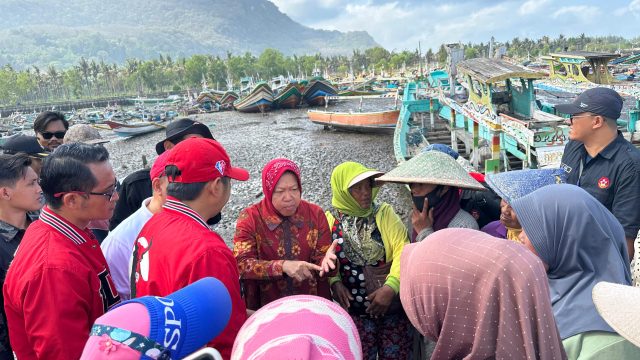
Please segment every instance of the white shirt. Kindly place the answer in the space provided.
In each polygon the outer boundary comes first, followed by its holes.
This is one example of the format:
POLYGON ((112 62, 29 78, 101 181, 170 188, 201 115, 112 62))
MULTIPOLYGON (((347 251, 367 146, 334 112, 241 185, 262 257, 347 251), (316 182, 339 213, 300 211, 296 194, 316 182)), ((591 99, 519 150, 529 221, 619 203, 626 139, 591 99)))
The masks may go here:
POLYGON ((142 205, 138 210, 123 221, 114 229, 109 234, 101 244, 101 248, 109 267, 112 279, 122 300, 130 299, 130 261, 132 254, 135 241, 142 228, 153 215, 147 207, 153 198, 148 198, 143 201, 142 205))

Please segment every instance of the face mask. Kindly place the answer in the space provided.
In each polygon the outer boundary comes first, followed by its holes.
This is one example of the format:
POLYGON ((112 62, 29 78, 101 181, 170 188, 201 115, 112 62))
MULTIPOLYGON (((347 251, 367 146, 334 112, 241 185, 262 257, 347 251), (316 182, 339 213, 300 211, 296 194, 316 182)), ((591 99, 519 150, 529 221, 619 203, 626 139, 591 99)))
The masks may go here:
POLYGON ((208 224, 206 225, 212 226, 217 224, 221 221, 222 217, 221 213, 218 213, 217 215, 212 218, 208 219, 206 223, 208 224))
POLYGON ((428 210, 435 207, 442 201, 442 197, 438 194, 443 187, 442 185, 439 185, 435 188, 429 193, 423 196, 412 196, 412 200, 418 211, 422 212, 425 200, 425 197, 428 201, 428 210))

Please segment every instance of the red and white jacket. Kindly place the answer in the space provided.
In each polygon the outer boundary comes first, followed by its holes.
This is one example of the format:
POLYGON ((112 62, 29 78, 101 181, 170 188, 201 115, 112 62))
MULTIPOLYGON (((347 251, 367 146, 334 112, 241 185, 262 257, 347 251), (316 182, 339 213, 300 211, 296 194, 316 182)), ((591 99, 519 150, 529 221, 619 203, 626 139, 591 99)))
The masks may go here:
POLYGON ((148 295, 159 296, 166 296, 204 277, 214 277, 223 282, 231 296, 232 304, 232 311, 230 319, 224 331, 208 344, 218 350, 225 359, 229 359, 236 335, 247 317, 245 303, 241 298, 238 267, 233 254, 218 234, 210 230, 205 221, 193 210, 183 203, 174 198, 169 197, 163 209, 149 220, 142 229, 135 244, 135 296, 139 297, 148 295))
POLYGON ((17 357, 22 360, 41 359, 78 359, 81 355, 94 321, 120 300, 98 242, 89 229, 82 230, 46 207, 41 212, 40 219, 29 226, 9 268, 3 289, 5 310, 9 327, 9 334, 11 345, 17 357))

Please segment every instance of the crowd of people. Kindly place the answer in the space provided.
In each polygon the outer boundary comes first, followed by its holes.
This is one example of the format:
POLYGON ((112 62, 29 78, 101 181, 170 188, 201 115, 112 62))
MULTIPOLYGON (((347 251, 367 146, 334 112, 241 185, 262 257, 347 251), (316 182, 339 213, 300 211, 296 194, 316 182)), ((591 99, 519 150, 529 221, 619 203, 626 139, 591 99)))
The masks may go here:
POLYGON ((614 90, 599 88, 585 91, 572 103, 558 106, 558 110, 569 115, 570 137, 560 168, 521 170, 482 175, 448 146, 437 143, 386 173, 349 160, 333 168, 329 181, 333 195, 328 210, 303 199, 303 172, 293 160, 276 157, 262 168, 262 199, 240 212, 231 249, 213 229, 231 195, 232 182, 249 180, 249 173, 236 165, 205 124, 186 118, 168 124, 166 138, 155 146, 158 156, 150 169, 139 170, 118 182, 99 133, 87 124, 70 126, 60 112, 42 112, 34 123, 35 136, 18 136, 3 144, 0 161, 0 251, 0 274, 3 286, 0 325, 0 359, 182 359, 204 347, 216 359, 640 359, 640 336, 634 324, 640 310, 640 293, 635 289, 640 228, 640 153, 616 128, 623 101, 614 90), (411 192, 411 217, 404 222, 391 205, 377 199, 381 187, 389 183, 404 184, 411 192))

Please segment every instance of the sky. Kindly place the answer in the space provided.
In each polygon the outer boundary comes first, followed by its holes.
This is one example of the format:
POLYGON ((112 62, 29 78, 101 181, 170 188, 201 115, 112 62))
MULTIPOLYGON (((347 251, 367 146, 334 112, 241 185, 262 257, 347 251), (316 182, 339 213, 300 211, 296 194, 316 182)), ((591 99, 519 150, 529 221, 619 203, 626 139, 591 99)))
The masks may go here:
POLYGON ((589 36, 618 35, 628 38, 640 37, 640 0, 525 0, 357 0, 271 0, 283 12, 299 23, 312 28, 344 31, 365 30, 381 45, 389 50, 416 49, 420 41, 423 51, 431 47, 436 51, 440 44, 462 41, 476 43, 489 41, 492 35, 499 41, 508 41, 515 37, 537 39, 545 35, 555 38, 560 34, 574 36, 583 33, 589 36))

